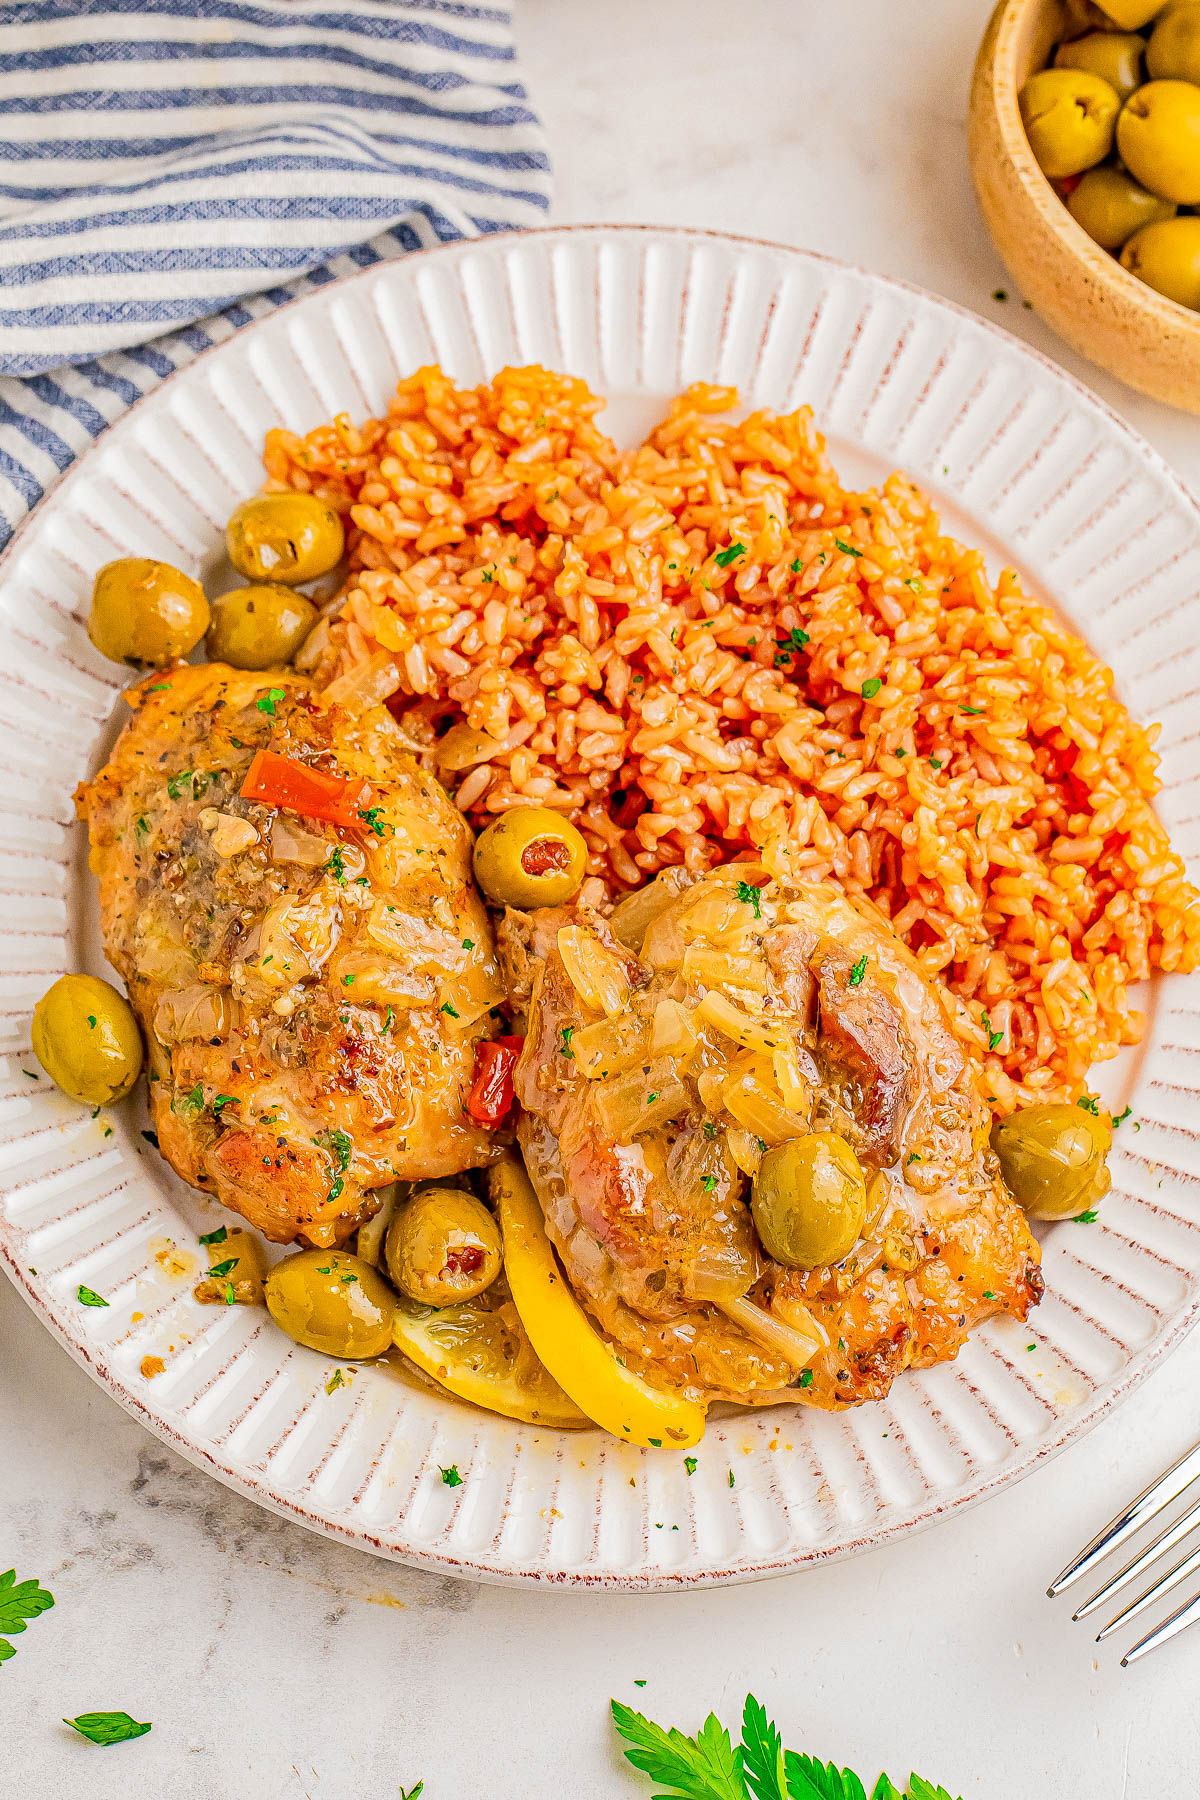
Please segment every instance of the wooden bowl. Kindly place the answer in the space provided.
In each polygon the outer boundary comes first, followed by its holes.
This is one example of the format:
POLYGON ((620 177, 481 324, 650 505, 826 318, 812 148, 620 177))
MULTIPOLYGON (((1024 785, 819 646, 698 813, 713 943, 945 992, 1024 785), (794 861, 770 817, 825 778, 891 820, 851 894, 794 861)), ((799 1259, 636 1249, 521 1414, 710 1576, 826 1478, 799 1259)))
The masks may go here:
POLYGON ((1156 293, 1092 241, 1070 214, 1034 161, 1019 114, 1018 93, 1028 75, 1048 62, 1054 43, 1065 33, 1067 10, 1060 0, 1000 0, 979 50, 970 97, 968 139, 972 177, 990 233, 1016 284, 1035 310, 1083 355, 1141 391, 1178 408, 1200 414, 1200 315, 1156 293))

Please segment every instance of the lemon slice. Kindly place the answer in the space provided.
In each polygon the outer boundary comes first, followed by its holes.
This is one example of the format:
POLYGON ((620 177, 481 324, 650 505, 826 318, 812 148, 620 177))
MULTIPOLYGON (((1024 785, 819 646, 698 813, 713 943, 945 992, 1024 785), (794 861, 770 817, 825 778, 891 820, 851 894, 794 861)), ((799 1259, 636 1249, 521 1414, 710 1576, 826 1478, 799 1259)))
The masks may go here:
POLYGON ((589 1417, 622 1441, 646 1447, 686 1448, 697 1444, 705 1433, 705 1409, 682 1395, 657 1388, 627 1367, 593 1325, 564 1278, 546 1233, 541 1209, 524 1167, 508 1157, 488 1171, 489 1188, 498 1212, 503 1235, 506 1273, 520 1317, 533 1345, 546 1366, 589 1417))
POLYGON ((457 1397, 485 1409, 529 1423, 566 1429, 586 1428, 593 1422, 572 1403, 537 1357, 524 1330, 503 1276, 473 1301, 436 1308, 424 1307, 402 1297, 397 1303, 393 1328, 394 1343, 421 1371, 457 1397))

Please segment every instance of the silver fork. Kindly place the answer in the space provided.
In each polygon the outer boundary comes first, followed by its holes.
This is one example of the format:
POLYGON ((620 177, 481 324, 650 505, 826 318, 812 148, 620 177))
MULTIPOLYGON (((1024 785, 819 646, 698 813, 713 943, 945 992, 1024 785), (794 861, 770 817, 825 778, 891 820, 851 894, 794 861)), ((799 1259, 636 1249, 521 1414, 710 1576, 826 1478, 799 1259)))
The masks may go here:
MULTIPOLYGON (((1121 1511, 1053 1581, 1047 1591, 1053 1598, 1088 1575, 1102 1559, 1108 1557, 1181 1497, 1200 1477, 1200 1445, 1195 1446, 1121 1511)), ((1189 1508, 1091 1595, 1073 1614, 1074 1621, 1090 1616, 1200 1528, 1200 1501, 1189 1508)), ((1155 1578, 1147 1588, 1131 1601, 1098 1633, 1097 1642, 1105 1639, 1200 1569, 1200 1543, 1155 1578)), ((1200 1619, 1200 1592, 1135 1643, 1120 1661, 1126 1668, 1200 1619)))

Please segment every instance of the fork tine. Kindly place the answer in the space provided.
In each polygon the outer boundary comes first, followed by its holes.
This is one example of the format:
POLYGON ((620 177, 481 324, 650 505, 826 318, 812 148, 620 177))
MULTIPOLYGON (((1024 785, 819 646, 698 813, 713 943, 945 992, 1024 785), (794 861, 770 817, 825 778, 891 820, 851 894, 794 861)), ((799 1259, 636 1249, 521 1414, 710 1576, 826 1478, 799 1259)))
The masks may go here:
POLYGON ((1098 1633, 1096 1641, 1100 1642, 1108 1637, 1120 1626, 1140 1613, 1170 1591, 1200 1567, 1200 1548, 1196 1548, 1181 1559, 1156 1580, 1098 1633))
POLYGON ((1103 1557, 1117 1548, 1175 1500, 1200 1474, 1200 1444, 1186 1453, 1160 1477, 1144 1489, 1127 1508, 1116 1516, 1053 1581, 1047 1590, 1049 1596, 1054 1597, 1079 1580, 1103 1557))
POLYGON ((1122 1589, 1134 1581, 1156 1561, 1182 1542, 1200 1522, 1200 1503, 1185 1512, 1176 1522, 1156 1536, 1145 1549, 1131 1560, 1084 1602, 1080 1606, 1072 1616, 1073 1621, 1079 1621, 1096 1610, 1122 1589))
POLYGON ((1176 1636, 1200 1618, 1200 1594, 1186 1602, 1151 1632, 1136 1643, 1121 1660, 1121 1667, 1127 1667, 1139 1660, 1161 1644, 1176 1636))

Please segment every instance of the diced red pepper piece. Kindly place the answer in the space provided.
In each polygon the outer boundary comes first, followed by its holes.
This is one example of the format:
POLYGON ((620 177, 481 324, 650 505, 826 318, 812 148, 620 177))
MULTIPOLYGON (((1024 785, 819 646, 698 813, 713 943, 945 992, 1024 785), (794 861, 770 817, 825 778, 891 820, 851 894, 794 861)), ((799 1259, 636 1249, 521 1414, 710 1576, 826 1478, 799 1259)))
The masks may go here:
POLYGON ((310 818, 350 828, 361 826, 360 814, 368 808, 372 795, 370 783, 363 778, 345 777, 308 766, 293 758, 268 750, 255 753, 240 790, 241 796, 310 818))
POLYGON ((477 1044, 474 1076, 467 1100, 467 1110, 476 1121, 490 1128, 499 1126, 515 1102, 513 1072, 525 1040, 520 1036, 507 1036, 477 1044))

